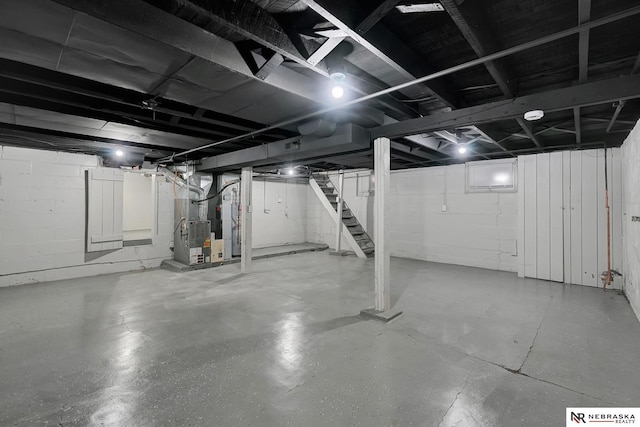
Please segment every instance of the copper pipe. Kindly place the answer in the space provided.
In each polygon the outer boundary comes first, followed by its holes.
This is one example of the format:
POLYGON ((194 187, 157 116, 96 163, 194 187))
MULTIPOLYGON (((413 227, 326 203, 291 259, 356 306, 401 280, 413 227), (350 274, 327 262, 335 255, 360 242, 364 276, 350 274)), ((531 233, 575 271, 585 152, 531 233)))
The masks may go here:
POLYGON ((607 232, 607 268, 606 277, 603 277, 603 290, 606 290, 606 287, 611 285, 613 281, 612 277, 611 266, 611 235, 610 212, 609 198, 608 187, 608 178, 607 155, 607 149, 605 144, 604 154, 604 158, 605 184, 605 206, 606 210, 607 232))

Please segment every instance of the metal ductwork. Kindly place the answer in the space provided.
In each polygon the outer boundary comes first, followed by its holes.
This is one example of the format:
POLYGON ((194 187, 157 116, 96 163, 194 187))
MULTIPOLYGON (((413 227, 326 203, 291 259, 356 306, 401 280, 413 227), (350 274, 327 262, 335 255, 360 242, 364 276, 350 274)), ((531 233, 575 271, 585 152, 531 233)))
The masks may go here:
POLYGON ((300 134, 304 136, 327 137, 331 136, 336 130, 337 126, 336 122, 332 122, 322 119, 314 119, 298 125, 298 130, 300 134))
POLYGON ((354 124, 336 125, 335 131, 329 136, 322 137, 316 136, 316 131, 321 134, 329 132, 330 126, 325 124, 318 123, 309 126, 310 134, 284 140, 203 159, 201 164, 198 168, 199 171, 216 171, 235 170, 247 166, 264 166, 287 162, 302 162, 309 159, 369 150, 371 145, 369 131, 354 124))

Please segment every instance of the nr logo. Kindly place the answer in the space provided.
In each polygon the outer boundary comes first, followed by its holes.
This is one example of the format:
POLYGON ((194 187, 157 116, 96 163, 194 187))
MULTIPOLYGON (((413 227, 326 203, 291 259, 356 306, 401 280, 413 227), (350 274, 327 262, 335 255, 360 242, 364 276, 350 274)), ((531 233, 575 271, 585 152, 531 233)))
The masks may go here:
POLYGON ((579 424, 581 423, 579 422, 586 423, 585 418, 585 414, 583 413, 577 413, 571 412, 571 421, 572 421, 579 424))

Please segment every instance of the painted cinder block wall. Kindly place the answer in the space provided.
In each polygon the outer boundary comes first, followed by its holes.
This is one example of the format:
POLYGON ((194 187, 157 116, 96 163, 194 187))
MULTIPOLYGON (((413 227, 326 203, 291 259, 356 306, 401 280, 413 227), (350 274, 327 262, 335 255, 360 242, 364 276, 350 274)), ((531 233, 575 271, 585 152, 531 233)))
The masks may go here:
POLYGON ((633 217, 640 217, 640 120, 625 141, 622 147, 623 191, 623 276, 623 290, 636 314, 640 320, 640 222, 632 221, 633 217))
POLYGON ((157 182, 158 200, 158 232, 152 245, 126 247, 109 253, 85 254, 85 184, 84 171, 99 166, 99 158, 94 156, 0 146, 0 286, 6 286, 143 269, 159 266, 162 260, 171 257, 170 244, 172 240, 173 214, 173 187, 162 178, 157 182))
MULTIPOLYGON (((392 171, 391 175, 389 231, 390 235, 391 255, 401 257, 514 272, 517 268, 517 193, 465 193, 465 166, 461 165, 392 171)), ((324 243, 333 248, 335 244, 335 226, 318 201, 314 193, 310 190, 308 209, 308 241, 324 243)), ((345 200, 363 226, 375 241, 373 230, 373 196, 360 196, 357 192, 357 173, 362 176, 363 172, 353 172, 345 174, 345 200)), ((338 183, 335 173, 331 178, 333 182, 338 183)))
POLYGON ((253 222, 252 247, 259 248, 289 244, 302 243, 306 242, 307 222, 307 195, 309 188, 307 183, 299 183, 284 181, 278 182, 254 179, 252 187, 253 222))
MULTIPOLYGON (((173 240, 174 218, 174 185, 161 176, 156 179, 157 195, 157 223, 153 244, 127 247, 109 253, 85 254, 85 170, 98 167, 100 163, 99 157, 93 156, 4 146, 0 145, 0 286, 7 286, 137 270, 158 267, 163 259, 170 259, 174 256, 170 249, 173 240)), ((282 182, 268 182, 254 181, 253 187, 254 223, 253 246, 257 248, 290 243, 306 242, 307 185, 282 182)), ((186 197, 178 186, 178 197, 186 197)))

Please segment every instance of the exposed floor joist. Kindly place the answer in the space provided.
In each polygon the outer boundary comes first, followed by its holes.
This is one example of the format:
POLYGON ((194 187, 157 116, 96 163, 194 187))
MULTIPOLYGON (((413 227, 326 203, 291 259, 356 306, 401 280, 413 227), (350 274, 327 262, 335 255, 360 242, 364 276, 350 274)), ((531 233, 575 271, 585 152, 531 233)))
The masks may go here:
MULTIPOLYGON (((419 57, 405 44, 382 25, 378 25, 368 31, 363 35, 356 30, 358 23, 353 22, 351 17, 357 7, 354 3, 350 8, 351 13, 347 14, 340 0, 301 0, 326 20, 334 25, 370 52, 390 66, 409 80, 428 74, 432 71, 425 65, 423 60, 419 57)), ((424 85, 419 85, 423 90, 439 99, 447 105, 453 108, 459 104, 456 97, 452 95, 442 82, 431 82, 428 87, 424 85)))
POLYGON ((521 97, 447 112, 378 127, 371 130, 372 138, 384 136, 391 137, 401 137, 407 135, 413 135, 435 130, 451 128, 488 122, 512 119, 519 117, 531 109, 542 109, 549 112, 565 110, 578 106, 582 107, 607 103, 640 97, 640 75, 632 75, 594 82, 521 97))
MULTIPOLYGON (((441 3, 474 51, 480 58, 495 52, 499 49, 494 37, 486 26, 486 18, 478 2, 470 2, 462 3, 459 7, 454 0, 442 0, 441 3)), ((488 61, 483 64, 496 83, 506 98, 515 98, 515 90, 514 85, 509 73, 502 62, 498 61, 488 61)), ((533 143, 538 147, 543 147, 543 144, 533 131, 532 126, 518 118, 517 122, 533 143)))

